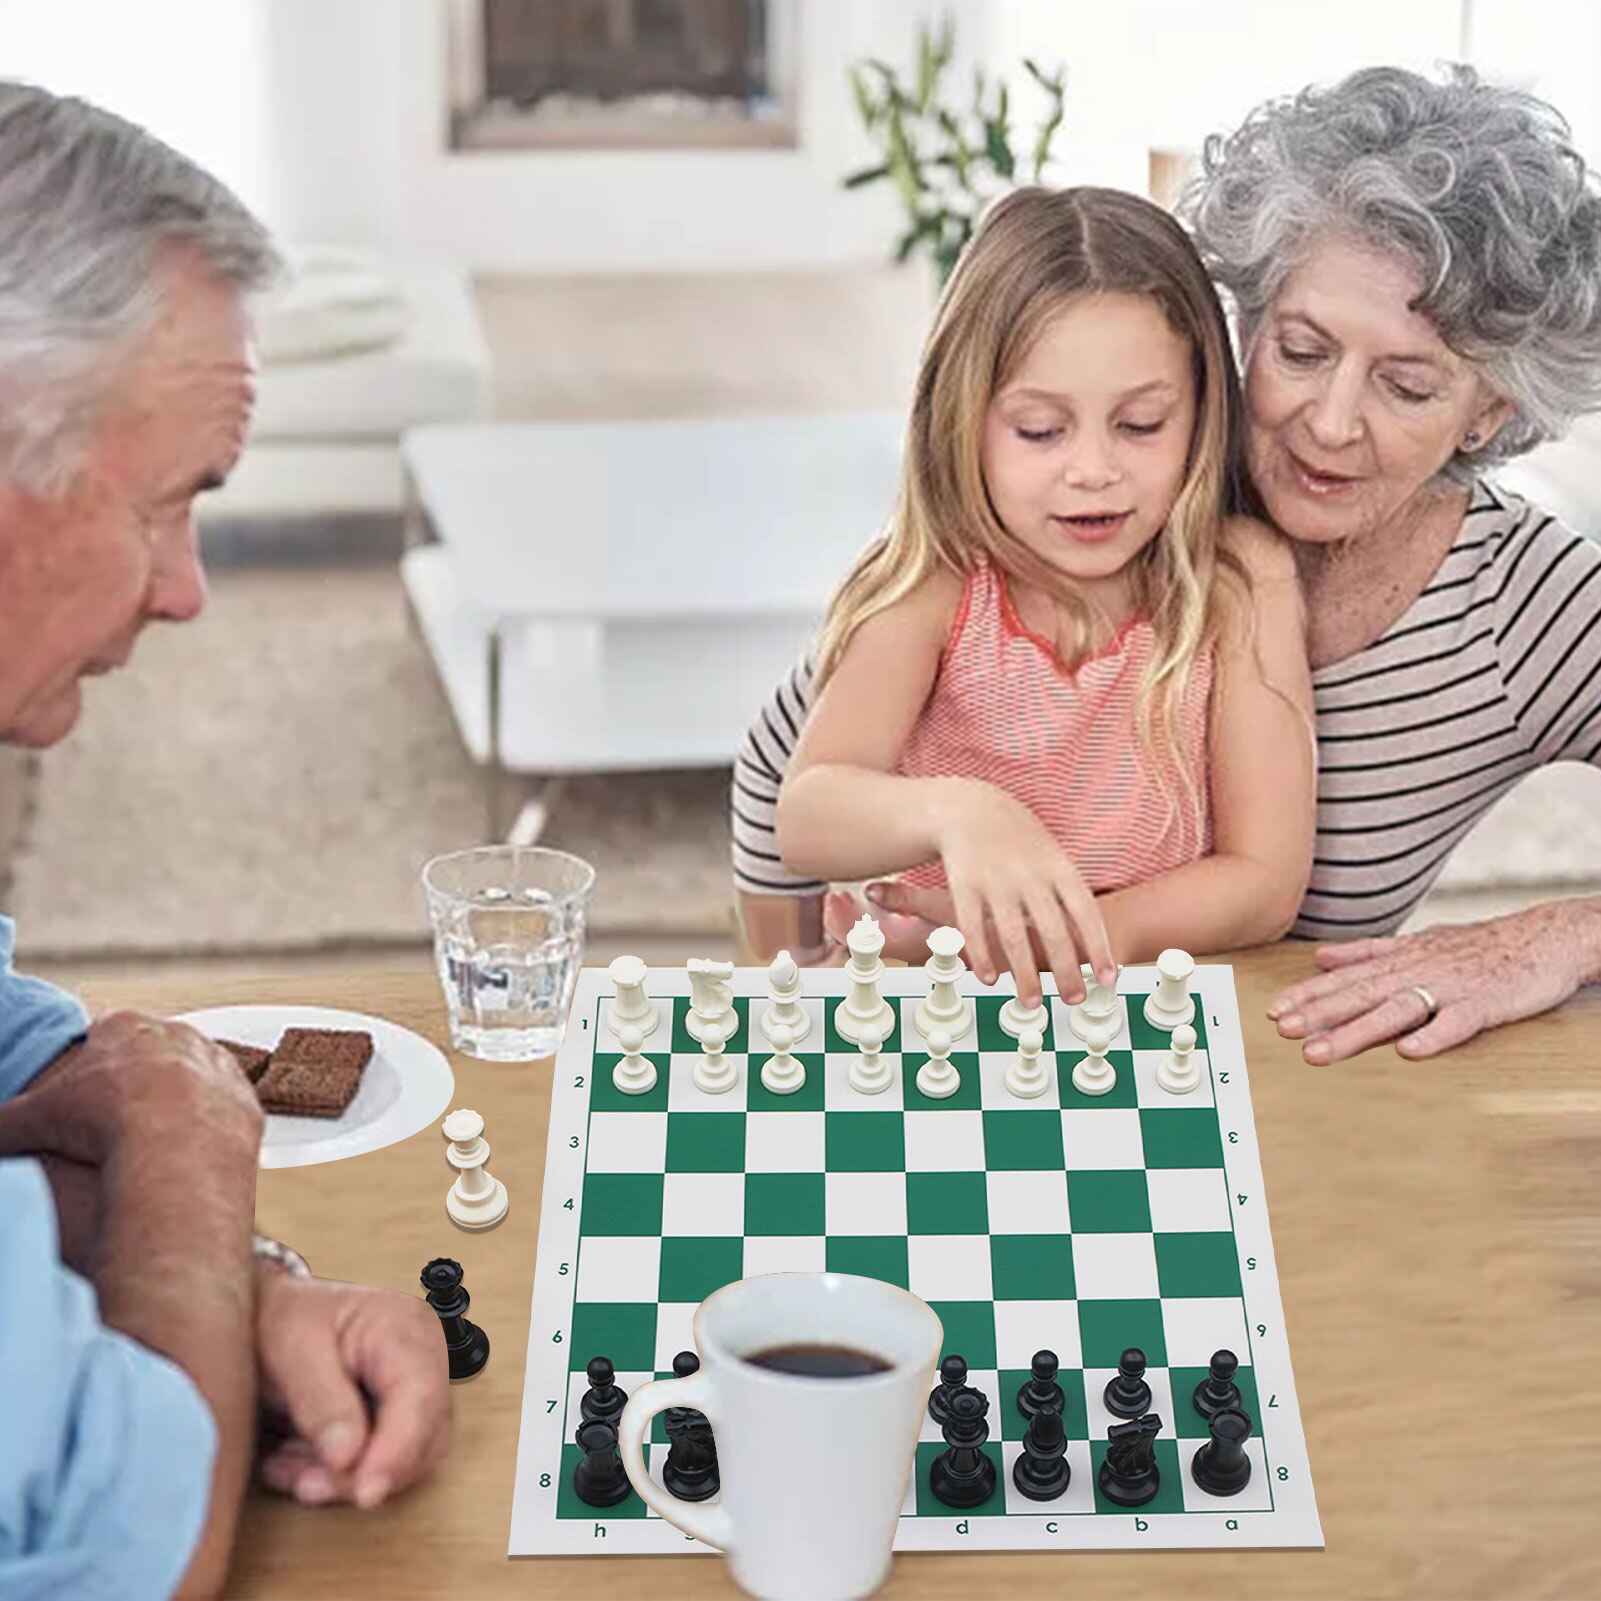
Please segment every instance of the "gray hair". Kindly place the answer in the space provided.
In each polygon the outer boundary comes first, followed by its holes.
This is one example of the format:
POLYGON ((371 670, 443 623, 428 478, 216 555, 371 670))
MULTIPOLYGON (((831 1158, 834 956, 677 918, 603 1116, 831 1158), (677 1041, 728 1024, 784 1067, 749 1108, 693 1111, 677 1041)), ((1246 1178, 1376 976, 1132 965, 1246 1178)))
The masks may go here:
POLYGON ((1601 407, 1601 201, 1561 114, 1531 95, 1484 82, 1470 66, 1447 65, 1443 83, 1390 66, 1359 70, 1331 88, 1315 88, 1259 106, 1233 135, 1208 138, 1200 172, 1183 205, 1212 276, 1234 301, 1242 339, 1248 341, 1287 276, 1318 237, 1340 232, 1405 257, 1419 268, 1425 287, 1412 307, 1429 317, 1447 346, 1477 365, 1489 386, 1512 403, 1516 411, 1486 448, 1451 459, 1444 472, 1458 480, 1564 432, 1576 416, 1601 407))
POLYGON ((247 293, 272 281, 280 260, 265 228, 224 184, 141 128, 90 104, 18 82, 0 81, 0 470, 37 495, 62 494, 82 467, 121 368, 160 309, 157 261, 169 247, 187 248, 219 279, 247 293))

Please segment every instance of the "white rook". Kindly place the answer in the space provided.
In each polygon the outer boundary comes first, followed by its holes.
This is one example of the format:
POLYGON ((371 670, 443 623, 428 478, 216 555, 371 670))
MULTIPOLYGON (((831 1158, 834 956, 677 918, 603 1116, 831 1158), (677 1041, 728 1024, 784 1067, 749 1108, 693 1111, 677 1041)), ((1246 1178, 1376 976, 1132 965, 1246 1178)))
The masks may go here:
POLYGON ((1182 1024, 1192 1023, 1195 1013, 1195 1003, 1187 988, 1196 964, 1187 952, 1173 948, 1162 951, 1157 960, 1158 981, 1156 990, 1147 997, 1144 1008, 1145 1020, 1155 1027, 1169 1031, 1182 1024))
POLYGON ((884 938, 875 920, 866 914, 847 932, 846 941, 850 956, 846 971, 851 983, 850 991, 834 1012, 835 1030, 850 1043, 859 1045, 866 1030, 876 1029, 882 1041, 893 1031, 894 1010, 877 989, 885 970, 881 955, 884 938))
POLYGON ((659 1016, 655 1006, 645 994, 646 964, 637 956, 623 955, 614 959, 607 969, 616 993, 607 1011, 607 1021, 612 1033, 620 1042, 624 1026, 631 1025, 637 1029, 643 1039, 651 1037, 659 1025, 659 1016))
POLYGON ((931 954, 924 966, 931 981, 931 993, 917 1006, 914 1017, 918 1031, 928 1040, 936 1030, 946 1033, 954 1043, 962 1039, 973 1029, 974 1007, 958 993, 957 984, 967 970, 960 954, 964 944, 964 936, 955 927, 939 927, 930 934, 927 942, 931 954))

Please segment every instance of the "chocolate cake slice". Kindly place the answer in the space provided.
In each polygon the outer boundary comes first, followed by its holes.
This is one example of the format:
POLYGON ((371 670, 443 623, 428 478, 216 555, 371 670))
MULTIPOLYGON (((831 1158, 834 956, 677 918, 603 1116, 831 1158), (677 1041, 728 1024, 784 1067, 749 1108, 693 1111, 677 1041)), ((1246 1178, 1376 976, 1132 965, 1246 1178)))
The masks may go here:
POLYGON ((227 1039, 218 1039, 214 1042, 223 1047, 233 1056, 252 1084, 258 1083, 268 1066, 272 1053, 269 1049, 227 1039))
POLYGON ((332 1118, 340 1116, 356 1094, 363 1073, 373 1053, 373 1040, 367 1032, 325 1029, 286 1028, 257 1087, 258 1098, 266 1112, 300 1116, 332 1118))

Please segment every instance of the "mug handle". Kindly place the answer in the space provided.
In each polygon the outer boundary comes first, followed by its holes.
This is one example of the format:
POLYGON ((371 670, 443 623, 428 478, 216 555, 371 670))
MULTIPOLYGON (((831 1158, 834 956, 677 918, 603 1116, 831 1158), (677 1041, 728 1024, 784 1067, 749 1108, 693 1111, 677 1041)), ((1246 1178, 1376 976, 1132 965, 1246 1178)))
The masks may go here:
POLYGON ((622 1464, 632 1485, 651 1510, 692 1537, 726 1553, 733 1545, 733 1523, 720 1498, 702 1503, 689 1503, 664 1490, 648 1475, 642 1446, 652 1417, 672 1406, 698 1409, 715 1427, 717 1419, 716 1393, 705 1370, 685 1377, 652 1381, 637 1388, 628 1399, 618 1422, 618 1438, 622 1464))

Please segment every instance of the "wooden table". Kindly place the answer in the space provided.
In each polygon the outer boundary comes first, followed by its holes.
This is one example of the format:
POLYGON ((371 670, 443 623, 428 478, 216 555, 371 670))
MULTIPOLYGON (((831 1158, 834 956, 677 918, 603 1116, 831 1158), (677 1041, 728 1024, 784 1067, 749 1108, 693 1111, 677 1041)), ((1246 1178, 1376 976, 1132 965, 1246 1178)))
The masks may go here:
MULTIPOLYGON (((1601 1593, 1601 1002, 1593 990, 1553 1015, 1504 1030, 1434 1063, 1408 1066, 1386 1049, 1333 1069, 1309 1070, 1263 1018, 1270 994, 1307 968, 1306 947, 1286 945, 1235 957, 1259 1137, 1298 1388, 1327 1547, 1323 1552, 911 1555, 897 1559, 888 1596, 1571 1596, 1601 1593)), ((444 1143, 429 1133, 351 1161, 261 1174, 259 1226, 301 1248, 319 1272, 419 1294, 418 1271, 434 1255, 457 1257, 493 1354, 484 1373, 456 1390, 452 1459, 433 1480, 379 1513, 302 1509, 262 1493, 249 1501, 230 1595, 279 1598, 692 1596, 737 1594, 720 1563, 702 1558, 506 1558, 551 1078, 549 1065, 495 1066, 455 1056, 456 1100, 485 1114, 494 1172, 510 1188, 511 1216, 489 1235, 463 1234, 446 1220, 444 1143)), ((444 1007, 432 972, 422 967, 385 977, 89 985, 93 1009, 125 1004, 163 1013, 239 1001, 327 1004, 380 1014, 445 1044, 444 1007)))

